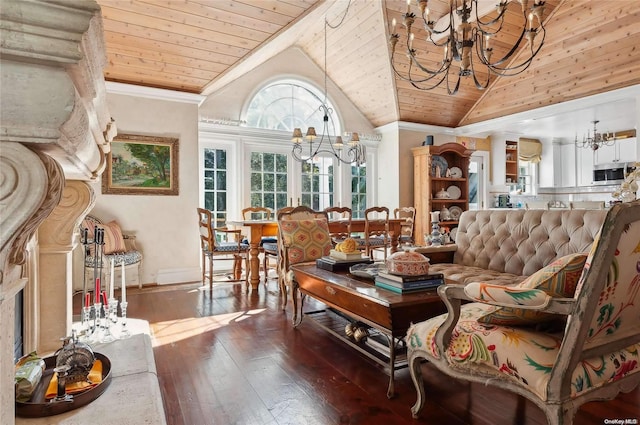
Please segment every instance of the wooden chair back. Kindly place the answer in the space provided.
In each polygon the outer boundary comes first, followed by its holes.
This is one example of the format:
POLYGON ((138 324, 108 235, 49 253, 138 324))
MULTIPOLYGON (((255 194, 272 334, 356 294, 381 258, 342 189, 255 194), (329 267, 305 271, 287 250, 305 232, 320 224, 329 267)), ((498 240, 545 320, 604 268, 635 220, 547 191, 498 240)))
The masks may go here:
POLYGON ((387 256, 387 248, 390 248, 389 221, 389 209, 386 207, 370 207, 365 210, 364 246, 367 255, 371 256, 374 250, 379 250, 383 251, 385 261, 387 256))
POLYGON ((399 219, 405 219, 404 223, 401 225, 401 229, 399 237, 399 242, 407 242, 414 243, 414 235, 413 237, 416 209, 413 207, 401 207, 394 209, 394 218, 399 219))
POLYGON ((347 238, 351 237, 351 230, 352 212, 351 208, 345 207, 329 207, 324 210, 332 222, 332 227, 335 231, 330 232, 334 244, 344 241, 347 238))
POLYGON ((242 214, 243 220, 270 220, 272 215, 271 209, 264 207, 249 207, 242 209, 242 214))

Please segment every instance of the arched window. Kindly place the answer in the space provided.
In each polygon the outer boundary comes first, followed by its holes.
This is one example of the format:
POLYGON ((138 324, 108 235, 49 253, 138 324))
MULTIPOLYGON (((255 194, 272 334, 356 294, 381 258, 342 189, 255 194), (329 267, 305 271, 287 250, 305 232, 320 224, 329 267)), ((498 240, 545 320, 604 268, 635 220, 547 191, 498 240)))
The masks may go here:
MULTIPOLYGON (((323 118, 324 114, 320 107, 323 103, 324 95, 314 87, 301 81, 281 80, 268 85, 263 88, 254 96, 249 105, 245 118, 247 126, 251 127, 292 132, 294 128, 301 128, 303 132, 309 127, 314 127, 319 135, 323 130, 323 118)), ((332 136, 341 134, 340 122, 334 108, 327 98, 325 104, 330 110, 329 123, 329 132, 332 136)))

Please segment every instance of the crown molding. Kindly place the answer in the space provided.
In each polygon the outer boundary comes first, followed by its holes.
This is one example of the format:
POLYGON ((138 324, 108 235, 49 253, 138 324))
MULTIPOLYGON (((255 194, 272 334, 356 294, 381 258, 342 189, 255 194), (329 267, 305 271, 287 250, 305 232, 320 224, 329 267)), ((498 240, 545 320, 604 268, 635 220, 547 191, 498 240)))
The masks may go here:
POLYGON ((105 81, 107 93, 147 98, 151 99, 185 103, 201 105, 206 98, 206 96, 198 94, 181 92, 170 90, 143 86, 107 81, 106 83, 105 81))

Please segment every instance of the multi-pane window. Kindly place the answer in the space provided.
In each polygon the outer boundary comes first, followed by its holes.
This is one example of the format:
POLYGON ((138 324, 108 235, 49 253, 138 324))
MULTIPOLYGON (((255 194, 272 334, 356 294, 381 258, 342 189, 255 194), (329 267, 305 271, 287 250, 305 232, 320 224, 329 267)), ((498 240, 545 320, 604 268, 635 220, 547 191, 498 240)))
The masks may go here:
POLYGON ((317 211, 322 210, 333 205, 334 197, 333 171, 334 167, 332 158, 326 157, 317 157, 302 163, 302 177, 301 204, 309 207, 317 211))
POLYGON ((295 128, 302 128, 304 132, 307 127, 314 127, 319 135, 324 125, 323 119, 324 114, 320 107, 323 103, 329 110, 329 132, 333 135, 339 135, 341 130, 339 126, 339 122, 333 106, 327 99, 323 100, 322 95, 315 87, 299 82, 283 81, 266 86, 254 96, 249 105, 245 119, 248 127, 261 128, 273 130, 281 130, 291 132, 295 128))
POLYGON ((355 165, 351 166, 351 180, 352 218, 364 218, 364 212, 366 208, 366 164, 358 166, 355 165))
POLYGON ((518 163, 519 168, 518 173, 518 180, 517 189, 521 191, 522 194, 536 195, 535 187, 535 183, 537 180, 537 163, 529 161, 524 161, 520 160, 518 163))
POLYGON ((204 208, 210 210, 215 221, 215 226, 220 227, 224 226, 227 216, 227 159, 225 150, 204 148, 204 208))
POLYGON ((274 153, 260 152, 252 152, 250 162, 251 166, 250 201, 250 206, 261 206, 269 208, 275 211, 283 207, 287 206, 287 155, 274 153))

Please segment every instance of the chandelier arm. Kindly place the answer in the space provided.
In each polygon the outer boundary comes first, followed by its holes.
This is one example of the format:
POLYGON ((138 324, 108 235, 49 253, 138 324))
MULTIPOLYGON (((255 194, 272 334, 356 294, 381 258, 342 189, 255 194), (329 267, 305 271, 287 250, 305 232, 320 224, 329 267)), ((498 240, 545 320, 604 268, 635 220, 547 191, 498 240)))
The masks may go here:
MULTIPOLYGON (((443 61, 440 67, 437 71, 433 71, 423 66, 415 57, 413 54, 409 56, 413 64, 424 72, 429 74, 433 76, 436 76, 448 70, 450 63, 449 61, 443 61)), ((431 79, 433 77, 431 77, 427 79, 431 79)))
POLYGON ((503 76, 514 76, 519 74, 525 71, 532 64, 533 60, 544 44, 544 40, 546 35, 546 30, 542 27, 542 39, 539 45, 534 51, 532 46, 531 53, 527 59, 520 63, 516 65, 503 67, 495 66, 494 64, 488 65, 489 69, 496 74, 503 76))
POLYGON ((494 33, 490 33, 493 34, 499 32, 503 25, 504 21, 504 16, 507 9, 506 4, 501 10, 497 17, 491 20, 486 22, 482 21, 478 13, 478 4, 477 0, 472 0, 475 5, 475 9, 476 21, 479 27, 482 26, 489 26, 494 24, 500 20, 500 28, 494 33))
POLYGON ((420 90, 427 91, 425 90, 430 90, 434 89, 440 85, 444 80, 447 77, 448 73, 443 73, 442 76, 439 81, 430 86, 419 86, 416 81, 406 80, 407 81, 414 87, 420 90))
POLYGON ((461 76, 459 72, 457 82, 455 86, 453 91, 451 91, 449 83, 449 72, 447 72, 446 77, 447 82, 446 83, 447 87, 447 91, 449 95, 454 95, 458 92, 461 80, 461 76))
POLYGON ((475 85, 477 89, 483 90, 487 88, 489 84, 490 80, 490 72, 487 72, 487 76, 486 83, 483 85, 477 78, 475 68, 474 66, 473 55, 470 55, 471 59, 471 63, 470 64, 475 85))

